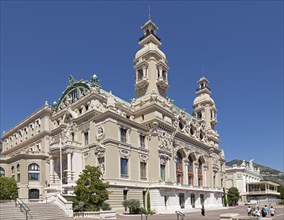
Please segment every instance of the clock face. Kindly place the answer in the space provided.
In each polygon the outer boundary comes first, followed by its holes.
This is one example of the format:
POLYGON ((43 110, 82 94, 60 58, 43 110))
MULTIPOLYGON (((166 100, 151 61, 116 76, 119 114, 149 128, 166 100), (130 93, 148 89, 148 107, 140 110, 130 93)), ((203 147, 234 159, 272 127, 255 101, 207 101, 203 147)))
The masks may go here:
POLYGON ((237 178, 242 178, 242 174, 238 173, 240 174, 237 174, 237 178))

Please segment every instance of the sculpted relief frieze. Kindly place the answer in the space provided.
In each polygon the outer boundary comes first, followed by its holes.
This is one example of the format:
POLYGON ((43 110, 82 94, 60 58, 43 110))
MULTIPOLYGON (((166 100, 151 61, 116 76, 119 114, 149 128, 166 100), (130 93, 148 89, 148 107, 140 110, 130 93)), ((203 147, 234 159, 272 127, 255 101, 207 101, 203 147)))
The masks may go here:
POLYGON ((98 100, 91 100, 89 104, 91 110, 92 109, 97 110, 97 111, 104 112, 106 109, 104 105, 98 100))

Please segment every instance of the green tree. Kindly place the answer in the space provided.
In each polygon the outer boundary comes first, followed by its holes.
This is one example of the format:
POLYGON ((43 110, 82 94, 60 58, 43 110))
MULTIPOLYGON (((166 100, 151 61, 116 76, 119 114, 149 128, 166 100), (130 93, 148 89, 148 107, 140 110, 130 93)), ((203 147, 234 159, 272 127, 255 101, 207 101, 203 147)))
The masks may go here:
POLYGON ((284 186, 283 185, 279 185, 277 188, 277 190, 280 194, 280 200, 284 200, 284 186))
POLYGON ((279 199, 280 199, 279 204, 282 205, 284 204, 284 186, 283 185, 279 185, 277 188, 277 190, 280 194, 279 199))
POLYGON ((233 206, 237 204, 240 197, 238 189, 236 187, 233 187, 229 188, 229 189, 227 193, 227 198, 229 206, 233 206))
POLYGON ((17 196, 17 184, 15 179, 13 178, 2 176, 0 174, 0 200, 6 200, 15 199, 17 196))
POLYGON ((151 212, 151 208, 150 197, 150 193, 148 190, 147 197, 147 212, 150 213, 151 212))
POLYGON ((76 196, 79 203, 83 204, 81 210, 84 211, 97 211, 103 206, 104 202, 104 201, 108 199, 108 193, 107 189, 108 187, 108 183, 104 183, 102 178, 102 174, 99 168, 99 167, 90 166, 86 166, 79 178, 76 182, 76 185, 74 189, 74 192, 76 196))

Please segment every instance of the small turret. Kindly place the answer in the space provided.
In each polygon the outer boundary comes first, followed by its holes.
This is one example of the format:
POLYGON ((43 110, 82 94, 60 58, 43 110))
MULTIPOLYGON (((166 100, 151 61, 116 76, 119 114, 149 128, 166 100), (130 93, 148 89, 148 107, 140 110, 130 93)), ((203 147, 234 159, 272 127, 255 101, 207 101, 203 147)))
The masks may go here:
POLYGON ((196 90, 197 97, 195 99, 193 103, 194 114, 197 120, 205 123, 205 128, 206 130, 211 129, 215 130, 215 126, 217 123, 217 109, 216 109, 214 100, 211 97, 211 92, 209 87, 208 86, 209 81, 204 77, 202 77, 198 82, 199 86, 196 90))

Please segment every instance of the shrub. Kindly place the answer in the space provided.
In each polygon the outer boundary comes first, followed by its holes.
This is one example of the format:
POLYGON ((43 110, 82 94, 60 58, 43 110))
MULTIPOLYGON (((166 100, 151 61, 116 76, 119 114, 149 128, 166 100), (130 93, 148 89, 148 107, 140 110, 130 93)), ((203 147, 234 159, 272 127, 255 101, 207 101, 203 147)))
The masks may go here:
POLYGON ((105 202, 104 202, 101 208, 102 208, 103 211, 111 210, 110 204, 105 202))
POLYGON ((140 210, 140 201, 136 199, 130 199, 128 200, 124 200, 122 203, 123 206, 129 208, 129 213, 132 214, 138 214, 140 210))
POLYGON ((145 208, 141 207, 139 211, 139 214, 148 214, 147 210, 145 208))

